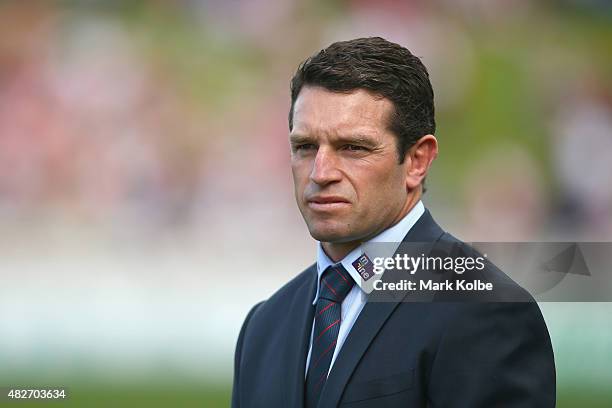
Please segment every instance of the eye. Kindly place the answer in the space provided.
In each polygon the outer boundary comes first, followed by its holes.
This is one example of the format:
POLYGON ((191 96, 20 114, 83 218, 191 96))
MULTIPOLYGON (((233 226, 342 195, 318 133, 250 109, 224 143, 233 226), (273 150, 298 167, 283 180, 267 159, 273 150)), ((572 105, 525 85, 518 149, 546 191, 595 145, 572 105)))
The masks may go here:
POLYGON ((345 149, 351 151, 363 151, 367 150, 363 147, 358 145, 351 144, 349 144, 345 146, 345 149))
POLYGON ((309 143, 305 143, 303 144, 299 144, 294 146, 294 150, 297 151, 307 151, 311 150, 316 149, 316 146, 313 144, 309 143))

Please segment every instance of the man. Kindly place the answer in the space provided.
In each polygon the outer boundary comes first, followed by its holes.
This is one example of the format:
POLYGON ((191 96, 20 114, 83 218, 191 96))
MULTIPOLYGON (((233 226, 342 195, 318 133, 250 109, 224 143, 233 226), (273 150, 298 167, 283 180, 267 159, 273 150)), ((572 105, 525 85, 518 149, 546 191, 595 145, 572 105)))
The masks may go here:
POLYGON ((289 121, 292 170, 297 204, 312 236, 318 241, 317 262, 249 312, 240 333, 236 349, 232 407, 241 407, 535 407, 555 406, 555 368, 549 335, 537 305, 522 289, 490 264, 477 275, 497 285, 497 293, 522 302, 415 302, 410 295, 381 301, 371 301, 366 289, 370 276, 363 273, 365 246, 376 242, 433 243, 459 243, 436 224, 421 202, 425 177, 439 149, 435 132, 433 93, 427 72, 420 60, 403 47, 380 38, 367 38, 335 43, 303 62, 292 80, 289 121))

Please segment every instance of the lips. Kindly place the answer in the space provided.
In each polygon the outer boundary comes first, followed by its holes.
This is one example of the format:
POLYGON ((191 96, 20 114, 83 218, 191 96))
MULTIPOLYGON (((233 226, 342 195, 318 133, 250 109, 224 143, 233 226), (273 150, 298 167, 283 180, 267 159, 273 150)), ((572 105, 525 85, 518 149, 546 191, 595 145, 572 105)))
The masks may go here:
POLYGON ((316 211, 328 211, 345 207, 351 203, 346 199, 339 196, 315 196, 307 199, 308 206, 312 209, 316 211))
POLYGON ((342 197, 338 196, 316 196, 306 200, 310 203, 324 204, 337 203, 349 203, 349 201, 342 197))

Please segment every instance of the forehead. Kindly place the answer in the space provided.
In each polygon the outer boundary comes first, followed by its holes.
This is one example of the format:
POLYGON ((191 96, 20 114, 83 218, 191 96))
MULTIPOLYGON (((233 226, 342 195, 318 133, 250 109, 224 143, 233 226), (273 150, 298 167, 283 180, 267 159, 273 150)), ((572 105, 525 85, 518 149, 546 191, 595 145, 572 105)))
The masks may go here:
POLYGON ((360 89, 347 93, 333 92, 321 87, 305 86, 300 92, 294 104, 292 133, 328 133, 332 134, 356 131, 374 133, 385 133, 389 116, 394 106, 388 99, 374 95, 366 90, 360 89))

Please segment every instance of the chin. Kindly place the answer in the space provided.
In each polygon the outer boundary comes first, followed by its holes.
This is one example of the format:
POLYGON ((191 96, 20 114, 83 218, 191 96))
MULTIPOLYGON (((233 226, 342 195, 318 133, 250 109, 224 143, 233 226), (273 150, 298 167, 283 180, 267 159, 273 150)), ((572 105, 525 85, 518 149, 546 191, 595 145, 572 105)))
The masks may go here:
POLYGON ((322 242, 327 242, 338 243, 354 241, 354 235, 351 231, 347 231, 346 226, 332 225, 307 225, 311 236, 316 240, 322 242))

